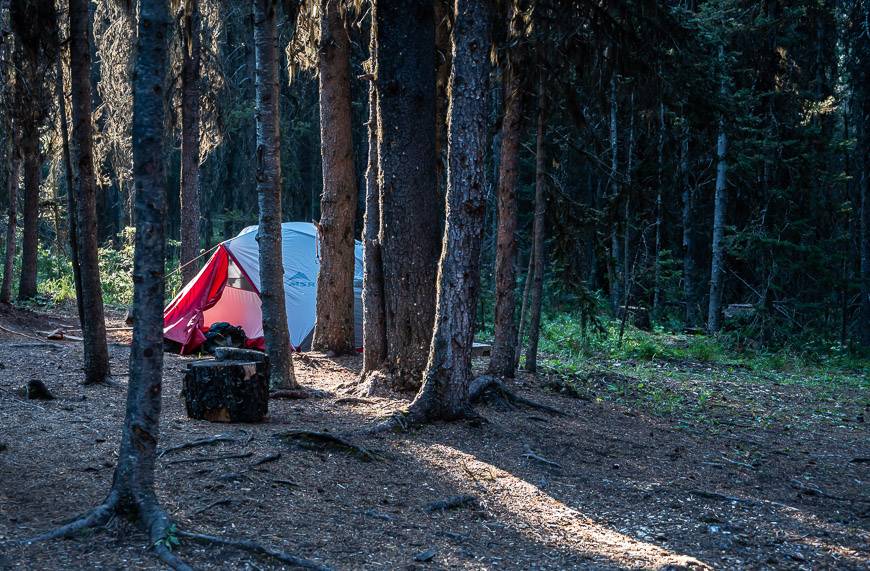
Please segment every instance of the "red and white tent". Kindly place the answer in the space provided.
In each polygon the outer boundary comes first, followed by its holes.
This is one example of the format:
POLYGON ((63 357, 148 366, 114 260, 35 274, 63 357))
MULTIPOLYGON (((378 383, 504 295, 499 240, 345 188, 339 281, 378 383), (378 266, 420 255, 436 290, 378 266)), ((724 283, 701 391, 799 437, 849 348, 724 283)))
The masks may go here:
MULTIPOLYGON (((180 343, 182 354, 196 351, 206 339, 204 334, 213 323, 226 322, 241 327, 248 338, 248 346, 262 349, 264 345, 260 293, 260 282, 258 245, 256 240, 257 226, 246 227, 237 237, 221 243, 197 276, 182 289, 164 310, 164 338, 180 343)), ((285 301, 291 344, 298 350, 308 349, 315 322, 316 304, 316 286, 320 265, 317 231, 312 223, 289 222, 282 224, 282 252, 283 256, 285 301)), ((362 347, 362 312, 360 300, 363 270, 361 245, 357 241, 355 255, 355 345, 362 347)))

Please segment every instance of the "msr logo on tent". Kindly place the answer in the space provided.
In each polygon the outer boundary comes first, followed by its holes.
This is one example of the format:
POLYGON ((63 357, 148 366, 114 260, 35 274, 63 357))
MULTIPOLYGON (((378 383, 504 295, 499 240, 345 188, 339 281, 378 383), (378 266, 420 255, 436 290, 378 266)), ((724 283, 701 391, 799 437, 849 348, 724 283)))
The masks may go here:
POLYGON ((297 272, 289 278, 287 282, 289 286, 298 287, 313 287, 316 285, 307 275, 302 272, 297 272))

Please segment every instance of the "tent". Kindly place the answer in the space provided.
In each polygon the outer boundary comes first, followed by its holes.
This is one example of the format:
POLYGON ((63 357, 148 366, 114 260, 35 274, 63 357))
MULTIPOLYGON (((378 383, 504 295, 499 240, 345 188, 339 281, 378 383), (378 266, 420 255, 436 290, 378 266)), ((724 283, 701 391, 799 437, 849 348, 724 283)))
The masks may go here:
MULTIPOLYGON (((164 310, 164 338, 179 344, 181 354, 195 352, 205 340, 204 334, 213 323, 225 322, 242 327, 248 339, 248 347, 264 348, 261 304, 258 244, 256 240, 257 226, 250 226, 241 231, 237 236, 218 245, 214 253, 199 273, 175 297, 164 310)), ((291 343, 296 350, 309 350, 315 322, 316 306, 316 286, 320 265, 317 229, 313 224, 300 222, 282 223, 282 244, 285 302, 291 343)), ((362 347, 362 312, 361 297, 363 265, 361 244, 356 242, 354 283, 355 347, 362 347)))

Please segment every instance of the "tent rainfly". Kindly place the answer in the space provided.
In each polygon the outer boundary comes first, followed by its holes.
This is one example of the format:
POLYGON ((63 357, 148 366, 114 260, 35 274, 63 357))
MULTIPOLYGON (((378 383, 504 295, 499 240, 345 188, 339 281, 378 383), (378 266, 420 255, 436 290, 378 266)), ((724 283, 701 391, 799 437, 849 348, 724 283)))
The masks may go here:
MULTIPOLYGON (((205 333, 213 323, 225 322, 242 327, 248 339, 248 347, 263 349, 264 345, 260 293, 260 269, 258 245, 256 240, 257 226, 249 226, 233 238, 221 243, 197 276, 180 291, 164 310, 164 338, 180 344, 182 354, 195 352, 205 340, 205 333)), ((296 350, 310 349, 316 314, 316 286, 320 263, 317 230, 314 224, 299 222, 282 223, 282 246, 285 302, 291 343, 296 350)), ((361 243, 356 242, 354 284, 355 347, 362 347, 362 313, 361 296, 363 268, 361 243)))

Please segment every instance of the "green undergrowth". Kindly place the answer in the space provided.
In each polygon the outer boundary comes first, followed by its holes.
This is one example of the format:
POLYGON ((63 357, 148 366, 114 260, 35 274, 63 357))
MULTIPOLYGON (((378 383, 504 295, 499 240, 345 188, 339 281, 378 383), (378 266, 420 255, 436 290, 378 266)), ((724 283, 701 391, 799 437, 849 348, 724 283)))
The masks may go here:
POLYGON ((858 357, 835 345, 824 348, 784 348, 774 351, 744 349, 729 333, 713 336, 672 333, 658 327, 648 333, 627 325, 620 340, 620 322, 603 320, 594 331, 569 314, 562 313, 545 318, 540 341, 540 369, 549 388, 560 393, 593 402, 610 402, 687 422, 714 424, 742 424, 755 427, 791 426, 820 419, 838 424, 862 424, 870 403, 870 360, 858 357))

